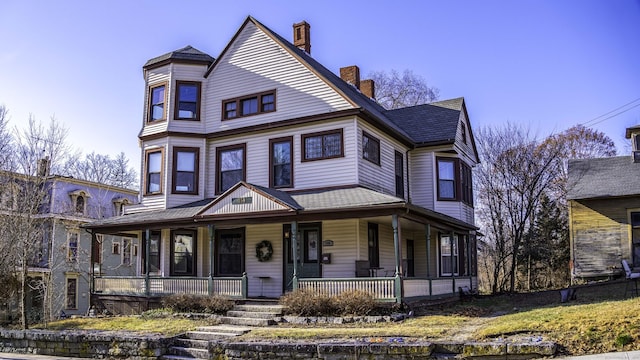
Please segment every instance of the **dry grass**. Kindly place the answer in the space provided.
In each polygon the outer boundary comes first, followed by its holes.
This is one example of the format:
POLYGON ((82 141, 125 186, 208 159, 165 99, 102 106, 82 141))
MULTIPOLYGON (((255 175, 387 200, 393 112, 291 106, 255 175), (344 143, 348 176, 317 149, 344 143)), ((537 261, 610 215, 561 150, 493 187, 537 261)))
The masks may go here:
MULTIPOLYGON (((614 282, 578 288, 576 300, 561 305, 559 291, 554 291, 526 294, 491 296, 482 296, 465 302, 433 307, 416 317, 398 323, 301 326, 280 326, 254 330, 242 338, 251 339, 354 339, 366 337, 404 337, 412 339, 441 340, 488 340, 513 336, 540 336, 544 339, 558 343, 566 354, 583 354, 625 350, 640 350, 640 298, 625 299, 625 282, 614 282)), ((187 331, 208 323, 182 318, 171 318, 170 322, 165 318, 116 317, 97 319, 70 319, 48 324, 48 329, 77 329, 120 330, 161 333, 172 335, 187 331)))

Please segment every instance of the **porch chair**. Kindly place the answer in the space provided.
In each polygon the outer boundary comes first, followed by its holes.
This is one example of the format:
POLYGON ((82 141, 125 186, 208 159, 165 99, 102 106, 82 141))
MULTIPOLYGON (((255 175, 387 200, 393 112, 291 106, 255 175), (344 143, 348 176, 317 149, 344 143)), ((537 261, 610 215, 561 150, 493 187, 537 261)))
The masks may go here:
POLYGON ((370 277, 370 262, 365 260, 356 260, 355 263, 355 273, 356 277, 370 277))
POLYGON ((629 293, 629 284, 632 279, 634 281, 635 291, 636 296, 638 296, 638 279, 640 279, 640 273, 638 272, 632 272, 632 270, 630 266, 627 261, 623 259, 622 262, 623 267, 625 271, 626 282, 625 291, 625 296, 626 298, 628 291, 629 293))

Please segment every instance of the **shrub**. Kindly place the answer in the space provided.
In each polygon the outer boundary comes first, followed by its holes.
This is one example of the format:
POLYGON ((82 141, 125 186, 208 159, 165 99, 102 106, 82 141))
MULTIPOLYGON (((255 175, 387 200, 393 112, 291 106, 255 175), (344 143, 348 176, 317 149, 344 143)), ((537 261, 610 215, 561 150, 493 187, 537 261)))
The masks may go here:
POLYGON ((325 316, 334 314, 336 309, 334 299, 326 294, 320 293, 310 290, 296 290, 281 297, 280 301, 281 305, 285 306, 285 310, 288 314, 300 316, 325 316))
POLYGON ((287 314, 301 316, 326 316, 357 315, 362 316, 370 313, 375 309, 377 305, 372 295, 366 292, 360 291, 346 291, 336 296, 331 296, 311 290, 297 290, 283 296, 280 300, 281 305, 285 306, 285 310, 287 314))
POLYGON ((234 303, 232 300, 219 296, 207 296, 187 294, 172 294, 162 299, 163 306, 175 312, 185 312, 208 313, 222 314, 229 310, 233 307, 234 303))
POLYGON ((336 305, 340 315, 356 315, 361 316, 370 314, 376 307, 377 303, 371 294, 367 292, 358 290, 352 290, 343 292, 336 296, 336 305))
POLYGON ((626 345, 631 344, 634 340, 632 336, 623 332, 616 337, 615 342, 616 346, 620 347, 624 347, 626 345))

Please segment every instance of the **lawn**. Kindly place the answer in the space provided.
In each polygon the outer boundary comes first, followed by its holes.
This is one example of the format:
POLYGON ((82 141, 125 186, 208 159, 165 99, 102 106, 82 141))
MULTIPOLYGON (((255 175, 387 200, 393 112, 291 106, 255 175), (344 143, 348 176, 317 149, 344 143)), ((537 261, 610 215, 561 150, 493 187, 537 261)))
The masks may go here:
MULTIPOLYGON (((558 343, 566 354, 583 354, 625 350, 640 350, 640 298, 625 298, 625 282, 615 282, 581 287, 577 289, 577 299, 566 303, 560 303, 559 291, 550 291, 537 293, 478 297, 453 304, 432 307, 416 316, 401 322, 389 324, 373 324, 298 326, 281 325, 252 331, 243 337, 247 339, 355 339, 367 337, 402 337, 424 340, 442 340, 481 341, 515 336, 538 337, 558 343)), ((50 323, 47 327, 51 329, 78 329, 121 330, 145 332, 158 332, 171 335, 190 330, 211 322, 177 318, 170 320, 136 316, 93 319, 71 319, 50 323)))

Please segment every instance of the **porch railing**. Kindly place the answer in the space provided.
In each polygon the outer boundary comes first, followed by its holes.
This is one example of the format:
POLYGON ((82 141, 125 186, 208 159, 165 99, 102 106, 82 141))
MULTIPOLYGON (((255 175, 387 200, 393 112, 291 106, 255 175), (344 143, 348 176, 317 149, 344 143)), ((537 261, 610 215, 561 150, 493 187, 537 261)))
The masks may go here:
POLYGON ((297 288, 303 290, 310 290, 332 296, 337 295, 343 292, 348 291, 358 290, 371 293, 377 301, 397 301, 398 292, 396 285, 396 278, 374 278, 301 278, 297 279, 297 288))
POLYGON ((371 278, 298 278, 296 283, 298 289, 306 289, 324 293, 330 295, 337 295, 344 291, 359 290, 371 293, 377 301, 392 302, 394 301, 399 302, 403 298, 424 298, 457 295, 459 288, 466 286, 472 289, 477 289, 477 277, 433 278, 435 279, 419 278, 377 277, 371 278))
POLYGON ((94 293, 121 295, 149 295, 157 296, 175 294, 220 295, 233 298, 247 298, 247 279, 246 274, 241 277, 222 277, 218 278, 198 277, 179 278, 149 277, 148 291, 145 277, 109 276, 99 276, 94 277, 94 293))

